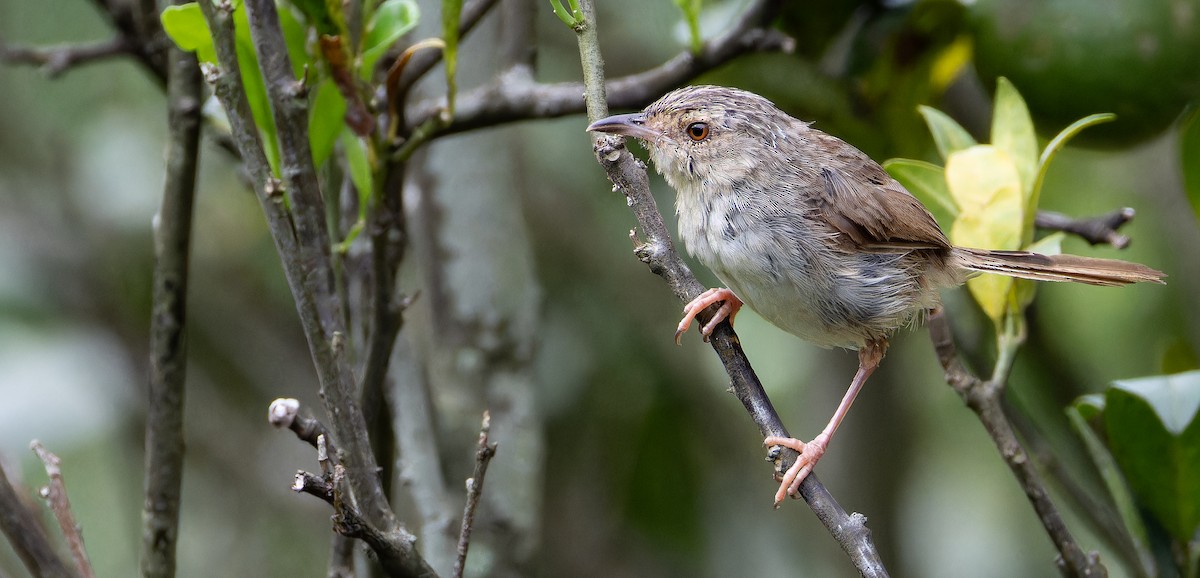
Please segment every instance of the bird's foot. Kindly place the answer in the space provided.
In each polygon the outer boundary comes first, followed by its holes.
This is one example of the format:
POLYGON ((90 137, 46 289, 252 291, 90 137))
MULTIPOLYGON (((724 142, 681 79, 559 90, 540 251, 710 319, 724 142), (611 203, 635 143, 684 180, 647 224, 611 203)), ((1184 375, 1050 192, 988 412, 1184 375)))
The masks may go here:
POLYGON ((801 483, 811 472, 816 463, 824 454, 830 438, 826 433, 821 433, 808 443, 791 437, 769 436, 764 439, 764 446, 782 446, 795 450, 801 454, 787 471, 783 474, 779 488, 774 497, 774 504, 777 509, 786 497, 796 494, 801 483))
POLYGON ((704 341, 708 341, 709 337, 717 325, 727 318, 732 323, 736 315, 744 303, 727 288, 711 288, 698 296, 686 305, 684 309, 684 316, 679 323, 675 335, 675 343, 680 344, 683 333, 687 330, 698 313, 714 303, 723 302, 716 314, 701 329, 704 341))

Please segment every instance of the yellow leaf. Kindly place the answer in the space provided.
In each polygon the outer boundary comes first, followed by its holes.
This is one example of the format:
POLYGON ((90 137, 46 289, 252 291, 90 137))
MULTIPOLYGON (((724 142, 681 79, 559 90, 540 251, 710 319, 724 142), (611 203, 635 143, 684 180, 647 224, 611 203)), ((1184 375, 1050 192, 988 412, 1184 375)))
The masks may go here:
MULTIPOLYGON (((1012 250, 1020 248, 1024 216, 1021 177, 1010 156, 1004 151, 990 145, 976 145, 950 154, 946 166, 946 179, 951 195, 960 207, 960 212, 950 231, 950 241, 956 245, 974 248, 1012 250)), ((967 285, 973 297, 994 322, 1001 324, 1008 306, 1013 283, 1011 278, 989 274, 984 274, 970 280, 967 285)))

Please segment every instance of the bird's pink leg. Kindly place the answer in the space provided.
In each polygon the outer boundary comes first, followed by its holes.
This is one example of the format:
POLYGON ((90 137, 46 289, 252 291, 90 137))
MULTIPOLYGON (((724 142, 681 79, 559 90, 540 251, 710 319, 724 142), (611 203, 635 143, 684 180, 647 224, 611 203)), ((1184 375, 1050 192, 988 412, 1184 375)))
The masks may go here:
POLYGON ((727 318, 732 323, 736 315, 744 303, 727 288, 711 288, 698 296, 686 305, 684 309, 684 316, 679 323, 675 335, 675 343, 680 344, 682 335, 690 326, 697 314, 712 304, 723 301, 722 305, 714 316, 701 330, 704 340, 707 341, 712 332, 719 323, 727 318))
POLYGON ((778 507, 787 496, 795 494, 804 478, 810 473, 817 462, 824 454, 832 436, 849 410, 853 402, 869 376, 874 372, 885 354, 888 344, 886 339, 875 339, 867 342, 859 351, 859 367, 847 391, 830 421, 821 433, 807 443, 797 439, 774 436, 765 437, 764 445, 771 446, 777 445, 796 450, 801 454, 783 476, 778 490, 775 495, 775 506, 778 507))

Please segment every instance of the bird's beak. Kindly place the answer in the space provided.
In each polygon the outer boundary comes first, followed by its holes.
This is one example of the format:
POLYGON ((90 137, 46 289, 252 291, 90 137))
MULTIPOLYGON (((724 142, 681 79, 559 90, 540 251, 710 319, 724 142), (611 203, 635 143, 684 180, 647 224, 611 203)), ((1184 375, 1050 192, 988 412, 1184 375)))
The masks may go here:
POLYGON ((587 131, 608 133, 637 138, 649 141, 655 141, 660 135, 645 125, 645 116, 641 113, 633 113, 631 114, 617 115, 598 120, 587 127, 587 131))

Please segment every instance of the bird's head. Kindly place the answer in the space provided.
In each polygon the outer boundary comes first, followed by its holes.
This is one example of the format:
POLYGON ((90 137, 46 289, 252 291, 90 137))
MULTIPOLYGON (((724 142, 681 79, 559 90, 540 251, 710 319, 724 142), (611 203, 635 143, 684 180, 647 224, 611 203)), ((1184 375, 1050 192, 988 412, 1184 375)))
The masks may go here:
POLYGON ((763 97, 742 90, 715 86, 693 86, 679 89, 667 94, 638 113, 611 116, 592 123, 587 130, 637 138, 644 143, 656 168, 674 188, 683 192, 701 184, 720 186, 747 176, 771 157, 780 140, 788 138, 786 128, 794 120, 763 97))

